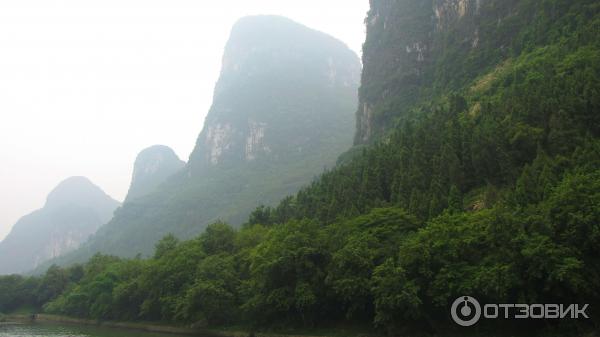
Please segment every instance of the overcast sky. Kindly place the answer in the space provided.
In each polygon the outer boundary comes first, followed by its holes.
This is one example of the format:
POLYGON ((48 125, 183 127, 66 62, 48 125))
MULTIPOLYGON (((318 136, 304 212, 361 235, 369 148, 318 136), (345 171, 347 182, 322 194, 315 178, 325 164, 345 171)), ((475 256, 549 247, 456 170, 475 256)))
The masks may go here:
POLYGON ((142 149, 155 144, 171 146, 181 158, 187 161, 212 100, 212 92, 220 70, 222 52, 232 25, 241 16, 257 14, 272 14, 283 15, 339 38, 359 54, 365 35, 363 21, 368 9, 368 0, 192 0, 153 0, 50 1, 8 0, 0 3, 0 240, 4 237, 18 218, 42 206, 49 191, 65 178, 76 175, 86 176, 115 199, 123 200, 129 185, 135 156, 142 149))

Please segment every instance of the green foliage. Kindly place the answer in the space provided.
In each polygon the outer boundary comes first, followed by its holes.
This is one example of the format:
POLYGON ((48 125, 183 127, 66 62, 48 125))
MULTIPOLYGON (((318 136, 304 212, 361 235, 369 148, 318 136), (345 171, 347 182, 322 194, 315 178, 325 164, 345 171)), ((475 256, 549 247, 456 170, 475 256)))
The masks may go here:
POLYGON ((54 299, 63 293, 63 292, 67 287, 69 283, 69 276, 67 271, 56 266, 51 266, 48 270, 41 281, 41 282, 37 291, 38 298, 38 302, 45 303, 54 299))
POLYGON ((389 259, 375 269, 372 282, 373 286, 372 290, 374 299, 375 311, 374 324, 377 326, 383 326, 392 331, 399 328, 399 323, 406 319, 413 319, 419 317, 422 301, 418 296, 419 286, 412 281, 408 280, 404 269, 396 264, 393 259, 389 259))
POLYGON ((272 230, 266 240, 255 247, 251 253, 250 262, 250 281, 246 282, 244 292, 249 295, 247 300, 243 307, 252 317, 260 322, 268 322, 280 317, 289 322, 299 318, 303 325, 313 325, 319 311, 317 299, 323 296, 325 272, 324 268, 328 258, 327 254, 317 239, 317 227, 314 223, 304 222, 291 222, 272 230))
POLYGON ((179 240, 172 234, 168 234, 159 241, 155 246, 155 252, 154 257, 155 259, 159 259, 172 251, 176 248, 179 243, 179 240))
POLYGON ((39 280, 32 278, 26 278, 16 275, 9 276, 0 277, 0 313, 10 313, 27 303, 38 304, 38 299, 36 293, 39 286, 39 280))
POLYGON ((218 222, 208 226, 205 232, 200 238, 202 247, 204 252, 210 255, 221 253, 233 253, 235 242, 235 232, 232 227, 222 222, 218 222))
POLYGON ((238 302, 238 289, 240 285, 240 280, 236 268, 234 257, 224 254, 208 256, 198 264, 197 271, 197 275, 193 284, 189 287, 185 293, 180 311, 181 319, 195 322, 205 320, 208 324, 217 325, 235 322, 235 319, 239 319, 239 315, 237 306, 238 302))

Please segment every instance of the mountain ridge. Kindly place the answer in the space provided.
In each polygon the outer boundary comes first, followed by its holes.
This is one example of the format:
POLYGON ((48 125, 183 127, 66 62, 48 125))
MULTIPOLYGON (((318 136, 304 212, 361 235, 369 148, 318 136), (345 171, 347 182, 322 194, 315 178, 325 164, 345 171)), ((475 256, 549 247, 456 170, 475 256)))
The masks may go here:
POLYGON ((126 202, 142 197, 152 192, 168 178, 184 168, 186 163, 179 158, 172 149, 164 145, 155 145, 142 150, 137 156, 134 165, 130 186, 125 201, 126 202))
POLYGON ((114 210, 121 204, 109 196, 85 177, 70 177, 60 183, 49 193, 44 207, 20 218, 5 238, 0 243, 0 274, 6 274, 26 272, 39 266, 45 262, 76 249, 102 225, 110 220, 114 210))
POLYGON ((359 58, 346 45, 332 37, 285 18, 274 16, 254 16, 241 19, 234 27, 224 53, 222 71, 214 91, 214 100, 187 165, 171 177, 155 191, 126 203, 115 213, 115 217, 92 237, 88 243, 76 252, 56 261, 61 264, 85 260, 97 252, 107 252, 121 256, 134 256, 139 253, 148 254, 153 250, 154 242, 170 232, 184 239, 198 234, 210 223, 221 220, 237 225, 242 224, 253 209, 261 204, 273 204, 308 183, 325 168, 334 166, 336 157, 351 146, 354 126, 353 120, 361 66, 359 58))

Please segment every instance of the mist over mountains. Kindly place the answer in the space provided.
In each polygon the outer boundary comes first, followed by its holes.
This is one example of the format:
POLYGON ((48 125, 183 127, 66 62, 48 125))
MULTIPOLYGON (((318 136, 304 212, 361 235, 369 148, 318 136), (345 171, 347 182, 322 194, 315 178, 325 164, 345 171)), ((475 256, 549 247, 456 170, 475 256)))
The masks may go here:
MULTIPOLYGON (((307 184, 326 168, 334 166, 338 155, 351 146, 361 65, 359 57, 341 42, 330 36, 311 29, 286 18, 275 16, 255 16, 240 19, 234 26, 224 52, 221 74, 214 91, 214 101, 187 165, 148 194, 138 197, 135 178, 125 204, 115 213, 115 217, 103 227, 79 250, 55 261, 62 264, 78 261, 82 262, 98 251, 123 256, 146 255, 153 251, 155 242, 168 233, 172 233, 181 238, 188 238, 201 232, 209 223, 221 220, 239 226, 256 207, 263 204, 272 205, 307 184)), ((171 162, 177 162, 170 154, 171 162)))
POLYGON ((65 180, 49 193, 44 207, 21 218, 13 227, 11 231, 0 244, 0 274, 23 273, 35 268, 49 260, 60 256, 76 249, 102 225, 109 221, 112 217, 115 209, 120 206, 119 202, 111 198, 85 177, 72 177, 65 180))

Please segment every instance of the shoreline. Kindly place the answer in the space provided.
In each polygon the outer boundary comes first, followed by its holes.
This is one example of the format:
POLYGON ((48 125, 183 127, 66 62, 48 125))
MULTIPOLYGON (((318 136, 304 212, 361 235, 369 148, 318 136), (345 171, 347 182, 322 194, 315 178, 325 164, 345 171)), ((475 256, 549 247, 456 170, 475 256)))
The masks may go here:
POLYGON ((169 325, 164 325, 153 323, 122 322, 112 321, 104 321, 76 318, 67 316, 44 314, 36 314, 34 319, 31 315, 6 315, 5 318, 16 323, 58 323, 70 325, 80 325, 132 330, 154 333, 161 333, 184 336, 221 337, 246 337, 250 336, 259 337, 328 337, 326 336, 319 336, 269 333, 255 332, 251 335, 251 332, 237 331, 227 331, 211 329, 198 329, 169 325))
POLYGON ((194 329, 167 325, 163 325, 148 323, 124 322, 91 320, 66 316, 44 314, 36 314, 34 319, 31 315, 8 315, 5 317, 9 320, 21 323, 58 323, 74 325, 96 326, 100 327, 115 328, 131 330, 135 330, 149 332, 166 333, 176 335, 205 335, 208 337, 237 337, 244 336, 239 334, 225 335, 212 331, 201 329, 194 329))

